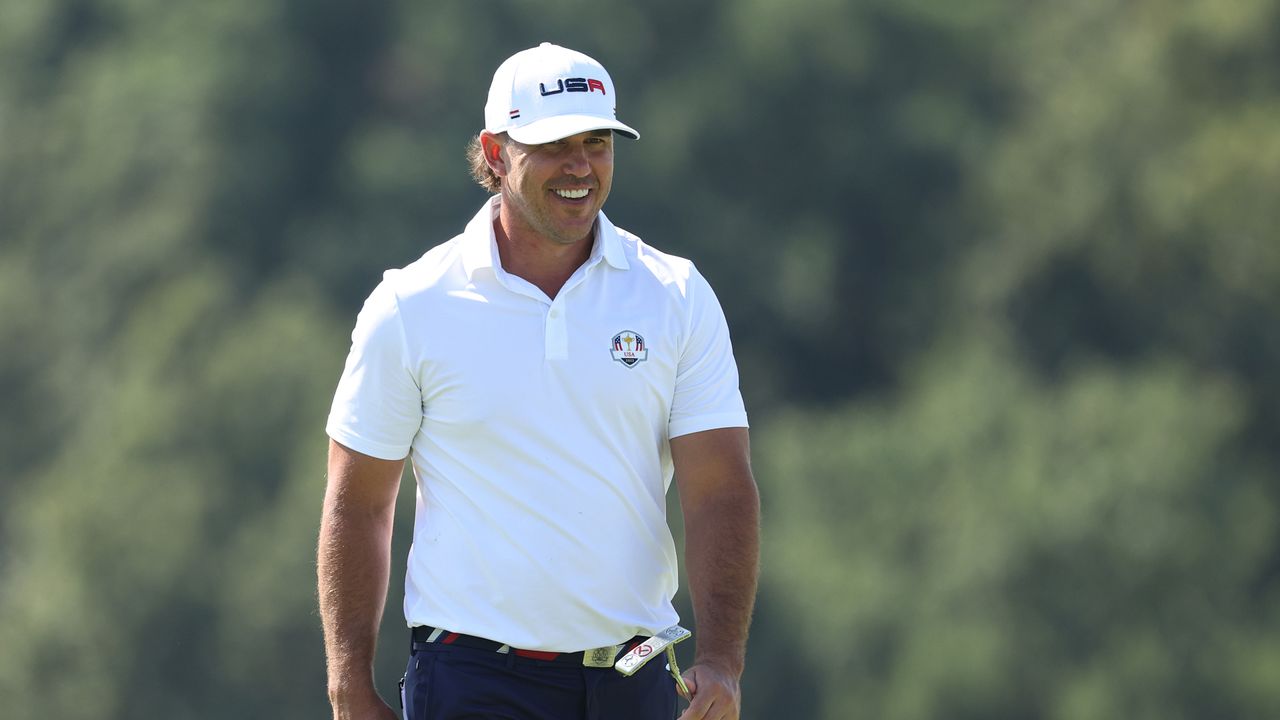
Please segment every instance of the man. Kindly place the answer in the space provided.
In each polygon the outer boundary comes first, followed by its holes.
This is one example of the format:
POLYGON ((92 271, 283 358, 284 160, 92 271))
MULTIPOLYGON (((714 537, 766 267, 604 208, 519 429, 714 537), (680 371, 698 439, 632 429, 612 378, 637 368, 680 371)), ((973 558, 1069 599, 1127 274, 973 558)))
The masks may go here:
POLYGON ((362 308, 329 419, 329 475, 318 552, 319 597, 329 666, 329 693, 336 718, 395 718, 375 689, 371 666, 388 580, 393 509, 404 459, 411 456, 417 483, 416 521, 406 580, 405 614, 414 638, 401 699, 406 719, 507 718, 522 720, 670 720, 676 713, 677 682, 661 657, 626 677, 613 662, 679 620, 671 604, 677 579, 675 549, 665 516, 665 495, 674 472, 685 519, 687 567, 698 635, 694 663, 683 676, 691 697, 685 720, 738 719, 739 685, 757 577, 759 500, 749 465, 747 424, 724 316, 709 286, 688 261, 660 253, 611 223, 601 211, 612 184, 615 136, 639 137, 616 118, 614 84, 600 63, 578 52, 545 43, 510 57, 496 71, 471 161, 481 183, 496 193, 461 234, 400 271, 389 271, 362 308))

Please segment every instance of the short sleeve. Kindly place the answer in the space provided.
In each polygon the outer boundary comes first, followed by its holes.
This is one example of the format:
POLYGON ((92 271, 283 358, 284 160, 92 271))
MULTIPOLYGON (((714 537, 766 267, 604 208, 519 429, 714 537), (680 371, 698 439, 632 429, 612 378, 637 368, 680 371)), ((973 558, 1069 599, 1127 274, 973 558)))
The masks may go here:
POLYGON ((422 419, 422 403, 419 383, 409 361, 403 324, 395 294, 389 279, 385 279, 366 301, 356 321, 351 348, 331 406, 326 431, 332 439, 358 452, 382 459, 399 460, 407 456, 422 419))
POLYGON ((747 417, 739 388, 739 378, 726 320, 720 305, 709 284, 695 268, 691 268, 686 290, 687 314, 685 336, 679 359, 668 433, 672 437, 718 428, 748 426, 747 417))

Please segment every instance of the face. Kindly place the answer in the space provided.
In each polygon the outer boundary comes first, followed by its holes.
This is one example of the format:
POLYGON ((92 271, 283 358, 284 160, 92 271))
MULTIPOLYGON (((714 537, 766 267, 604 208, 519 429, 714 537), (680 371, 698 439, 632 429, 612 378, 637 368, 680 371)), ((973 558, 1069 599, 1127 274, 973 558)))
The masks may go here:
POLYGON ((499 174, 503 177, 502 201, 513 231, 533 234, 557 244, 573 244, 591 235, 596 218, 610 191, 613 171, 614 152, 612 131, 600 130, 582 133, 542 145, 525 145, 507 137, 502 145, 499 174))

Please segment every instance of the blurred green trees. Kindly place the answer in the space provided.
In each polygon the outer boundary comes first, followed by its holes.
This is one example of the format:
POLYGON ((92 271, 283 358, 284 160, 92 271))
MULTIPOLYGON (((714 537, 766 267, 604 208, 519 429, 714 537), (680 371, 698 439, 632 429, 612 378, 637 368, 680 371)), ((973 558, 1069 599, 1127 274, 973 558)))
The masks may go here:
MULTIPOLYGON (((747 718, 1212 718, 1280 715, 1277 505, 1280 495, 1280 237, 1280 4, 1273 0, 1055 3, 896 1, 586 3, 224 2, 196 6, 145 0, 0 2, 0 693, 6 718, 312 717, 326 713, 312 559, 323 482, 324 418, 358 305, 386 267, 403 265, 456 232, 484 197, 467 179, 461 148, 479 127, 490 72, 510 52, 551 39, 602 58, 621 90, 619 112, 645 139, 620 146, 610 217, 663 249, 693 257, 715 286, 730 319, 750 411, 766 519, 764 580, 745 688, 747 718)), ((378 670, 389 694, 404 659, 398 588, 392 588, 378 670)), ((403 542, 413 500, 400 505, 403 542)))

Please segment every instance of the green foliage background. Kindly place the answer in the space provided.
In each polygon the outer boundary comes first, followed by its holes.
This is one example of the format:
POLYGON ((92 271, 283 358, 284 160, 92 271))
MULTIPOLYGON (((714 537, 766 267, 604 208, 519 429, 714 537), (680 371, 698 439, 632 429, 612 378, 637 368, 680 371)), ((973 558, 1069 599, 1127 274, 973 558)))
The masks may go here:
MULTIPOLYGON (((1010 0, 765 0, 537 2, 0 0, 0 700, 5 718, 324 717, 327 709, 312 560, 325 472, 323 422, 359 304, 386 267, 403 265, 456 232, 484 197, 468 179, 461 149, 479 127, 490 72, 510 52, 550 39, 603 58, 621 91, 620 113, 645 139, 620 146, 610 217, 663 249, 694 258, 716 287, 735 334, 766 517, 763 583, 745 686, 746 718, 1206 718, 1280 717, 1280 202, 1280 4, 1274 0, 1021 3, 1010 0)), ((390 697, 405 651, 395 580, 377 669, 390 697)), ((404 556, 412 502, 401 502, 397 564, 404 556)))

